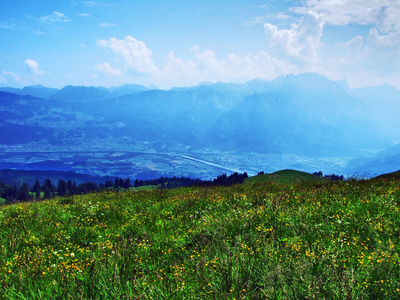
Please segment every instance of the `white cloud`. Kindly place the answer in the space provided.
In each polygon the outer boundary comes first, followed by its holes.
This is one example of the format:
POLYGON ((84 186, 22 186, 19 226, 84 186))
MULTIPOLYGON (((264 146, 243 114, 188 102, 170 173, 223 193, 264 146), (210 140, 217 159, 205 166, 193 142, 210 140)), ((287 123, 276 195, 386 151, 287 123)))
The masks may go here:
POLYGON ((221 69, 224 70, 223 75, 223 81, 229 81, 233 79, 242 81, 246 81, 257 78, 272 79, 283 74, 296 73, 297 68, 289 62, 272 57, 268 52, 260 51, 258 54, 254 55, 249 54, 245 55, 232 53, 228 55, 228 57, 220 61, 221 69))
POLYGON ((189 61, 185 62, 180 58, 175 57, 174 52, 170 51, 167 56, 167 63, 164 67, 164 69, 168 74, 173 75, 174 75, 174 77, 178 76, 182 74, 194 74, 198 75, 197 67, 198 65, 194 62, 191 60, 187 60, 189 61))
POLYGON ((102 3, 93 1, 85 1, 83 2, 85 6, 89 7, 100 6, 113 6, 113 4, 106 3, 102 3))
POLYGON ((87 13, 79 13, 78 16, 84 17, 88 17, 91 15, 87 13))
POLYGON ((380 34, 376 28, 371 28, 367 37, 357 36, 346 42, 337 44, 333 51, 336 55, 326 56, 320 64, 315 66, 318 72, 330 78, 338 80, 345 78, 350 87, 363 87, 371 85, 378 85, 386 83, 394 86, 400 88, 399 84, 400 74, 399 70, 400 62, 400 32, 388 34, 380 34))
POLYGON ((35 60, 31 60, 27 59, 26 61, 25 59, 25 64, 27 65, 29 73, 33 74, 34 75, 41 75, 47 73, 44 71, 40 70, 40 69, 36 61, 35 60))
POLYGON ((111 38, 109 41, 105 40, 98 40, 97 43, 99 46, 110 49, 117 55, 125 59, 129 67, 133 68, 135 71, 143 73, 152 73, 158 71, 152 60, 152 51, 148 48, 144 42, 136 40, 136 39, 130 36, 126 36, 124 40, 119 40, 115 38, 111 38))
POLYGON ((100 27, 104 27, 104 28, 108 27, 112 27, 117 26, 117 24, 111 23, 102 23, 101 22, 100 27))
POLYGON ((251 20, 243 22, 243 26, 253 26, 265 23, 268 19, 268 17, 266 16, 255 16, 257 17, 253 17, 251 20))
POLYGON ((121 76, 122 72, 118 69, 113 69, 109 63, 103 63, 101 64, 97 64, 95 68, 100 72, 104 73, 107 76, 121 76))
MULTIPOLYGON (((400 17, 400 1, 394 0, 342 0, 338 1, 328 0, 303 0, 301 6, 293 7, 288 11, 304 14, 311 10, 318 14, 325 23, 334 26, 342 26, 341 30, 347 30, 347 25, 352 25, 351 30, 355 32, 358 28, 360 32, 347 42, 337 43, 333 49, 325 48, 323 60, 315 64, 314 67, 320 66, 320 72, 331 77, 347 79, 351 86, 364 86, 370 84, 379 84, 387 82, 399 87, 397 80, 400 76, 400 17), (370 30, 364 34, 366 28, 370 30)), ((325 40, 329 41, 331 37, 327 36, 325 40)))
POLYGON ((214 77, 219 75, 223 73, 223 70, 221 64, 217 60, 214 52, 210 50, 206 50, 202 52, 199 52, 199 47, 197 46, 198 47, 193 47, 192 50, 195 54, 198 62, 197 64, 199 69, 204 73, 208 73, 210 77, 214 76, 214 77))
POLYGON ((400 64, 400 31, 394 31, 387 34, 382 34, 375 28, 371 28, 365 40, 362 36, 357 36, 350 40, 344 43, 339 43, 334 46, 346 50, 347 56, 342 58, 342 64, 349 65, 353 64, 360 70, 369 70, 378 73, 385 73, 398 72, 400 64))
POLYGON ((291 29, 278 29, 275 25, 268 23, 264 24, 264 29, 272 47, 280 47, 289 56, 301 59, 305 61, 315 61, 318 57, 318 49, 321 45, 320 41, 324 25, 321 15, 311 11, 309 11, 304 15, 299 24, 292 24, 291 29))
POLYGON ((376 26, 381 32, 387 32, 391 30, 400 29, 400 18, 398 17, 400 14, 400 1, 390 0, 342 0, 338 1, 326 0, 303 0, 303 6, 291 8, 291 10, 298 13, 303 14, 310 10, 314 11, 323 15, 323 20, 327 23, 334 25, 339 25, 356 24, 376 26))
POLYGON ((9 71, 3 70, 2 73, 7 76, 12 78, 15 82, 21 82, 21 76, 19 74, 9 71))
POLYGON ((280 60, 272 57, 266 52, 261 51, 255 55, 245 55, 232 53, 223 59, 219 60, 216 57, 214 52, 210 50, 200 51, 200 46, 195 46, 190 49, 195 56, 193 60, 184 61, 180 58, 177 58, 171 50, 167 56, 167 62, 161 70, 157 73, 158 85, 166 87, 184 85, 193 85, 203 81, 214 82, 244 82, 255 78, 272 79, 282 74, 297 73, 297 68, 288 61, 280 60))
POLYGON ((395 50, 399 51, 396 53, 399 54, 400 52, 400 31, 396 31, 386 34, 380 34, 377 29, 373 28, 369 31, 367 42, 367 46, 374 48, 380 51, 395 50))
POLYGON ((30 28, 25 28, 30 31, 34 34, 38 35, 42 35, 46 34, 46 33, 40 30, 38 30, 30 28))
POLYGON ((276 14, 271 14, 263 16, 258 16, 254 17, 249 21, 247 21, 243 22, 243 26, 253 26, 261 24, 263 24, 268 21, 274 20, 285 21, 291 20, 294 18, 289 15, 282 12, 280 12, 276 14))
POLYGON ((40 22, 49 24, 58 23, 63 23, 70 22, 70 19, 63 14, 64 13, 57 12, 53 12, 53 13, 47 16, 44 16, 40 18, 39 19, 40 22))
POLYGON ((384 72, 399 72, 400 62, 400 31, 396 31, 386 34, 380 34, 376 28, 371 28, 369 32, 363 52, 365 59, 365 63, 373 68, 377 70, 381 70, 384 72))
POLYGON ((279 13, 273 16, 270 17, 273 17, 279 20, 290 20, 294 18, 289 15, 282 12, 279 12, 279 13))
POLYGON ((349 41, 342 43, 338 43, 334 46, 341 48, 342 48, 354 53, 355 52, 359 52, 363 46, 363 40, 364 40, 362 36, 359 35, 353 38, 349 41))
POLYGON ((0 29, 15 30, 16 28, 15 24, 11 23, 0 22, 0 29))
MULTIPOLYGON (((350 65, 353 65, 357 63, 361 63, 364 58, 363 57, 362 53, 364 46, 364 37, 358 35, 348 41, 340 43, 336 43, 334 46, 333 51, 331 51, 332 54, 330 59, 334 61, 338 66, 347 67, 350 65)), ((329 64, 327 64, 328 58, 324 58, 326 68, 329 64)))

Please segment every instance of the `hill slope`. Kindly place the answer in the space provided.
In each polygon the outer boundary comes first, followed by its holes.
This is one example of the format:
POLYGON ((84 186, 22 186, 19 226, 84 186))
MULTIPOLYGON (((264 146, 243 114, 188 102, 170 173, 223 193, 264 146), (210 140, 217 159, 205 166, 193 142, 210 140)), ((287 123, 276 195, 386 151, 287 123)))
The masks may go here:
POLYGON ((381 176, 374 177, 377 179, 388 180, 400 180, 400 170, 395 172, 379 175, 381 176))
POLYGON ((33 203, 23 203, 0 208, 0 239, 2 243, 0 254, 0 269, 2 273, 1 296, 8 299, 22 298, 37 299, 110 299, 131 298, 174 299, 249 299, 280 298, 289 299, 332 298, 339 297, 349 299, 398 299, 400 295, 400 245, 399 238, 400 218, 398 181, 373 179, 369 181, 324 182, 316 189, 314 183, 283 184, 274 182, 254 185, 238 185, 228 188, 192 188, 143 192, 93 194, 33 203))
POLYGON ((324 180, 324 179, 315 175, 299 171, 293 170, 282 170, 273 173, 267 174, 263 174, 246 178, 244 181, 244 184, 261 183, 275 182, 280 183, 288 184, 300 182, 320 181, 324 180))

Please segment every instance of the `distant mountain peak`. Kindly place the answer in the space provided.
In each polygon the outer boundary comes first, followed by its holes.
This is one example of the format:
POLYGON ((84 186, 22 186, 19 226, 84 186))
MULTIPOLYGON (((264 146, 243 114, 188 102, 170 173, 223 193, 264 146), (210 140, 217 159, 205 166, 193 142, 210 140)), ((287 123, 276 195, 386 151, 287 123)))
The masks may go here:
POLYGON ((203 81, 199 83, 195 86, 197 87, 204 86, 209 86, 214 84, 214 83, 207 81, 203 81))
POLYGON ((24 87, 24 89, 27 88, 32 88, 36 89, 41 88, 48 88, 46 87, 45 86, 41 84, 36 84, 38 85, 32 85, 24 87))
POLYGON ((47 99, 53 95, 57 92, 58 92, 58 89, 45 87, 44 85, 39 84, 37 85, 27 86, 21 89, 17 88, 10 88, 8 87, 4 88, 0 88, 0 91, 8 92, 20 95, 24 95, 33 96, 33 97, 47 99))
POLYGON ((284 76, 281 76, 273 80, 273 84, 279 87, 285 87, 289 86, 296 87, 303 89, 312 90, 339 89, 337 88, 342 89, 346 91, 349 89, 346 80, 343 79, 338 81, 332 80, 323 75, 315 73, 301 73, 296 75, 292 74, 284 76))
POLYGON ((110 94, 106 91, 100 90, 92 86, 90 87, 80 86, 76 86, 68 85, 63 88, 58 92, 51 97, 52 100, 67 102, 83 103, 100 101, 105 99, 110 98, 110 94))

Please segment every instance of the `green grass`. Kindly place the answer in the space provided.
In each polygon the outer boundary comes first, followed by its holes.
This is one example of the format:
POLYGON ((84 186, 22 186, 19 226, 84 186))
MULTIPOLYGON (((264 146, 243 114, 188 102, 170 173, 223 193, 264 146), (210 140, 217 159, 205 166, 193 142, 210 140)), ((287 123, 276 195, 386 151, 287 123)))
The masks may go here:
POLYGON ((394 299, 400 297, 400 259, 399 255, 400 201, 399 182, 389 178, 366 181, 322 182, 301 182, 290 184, 271 182, 215 188, 189 188, 170 190, 155 190, 139 192, 107 192, 0 207, 0 295, 6 299, 394 299))
MULTIPOLYGON (((36 197, 36 193, 33 192, 29 192, 29 195, 33 197, 36 197)), ((44 196, 44 192, 40 192, 40 198, 43 198, 44 196)))
POLYGON ((286 184, 291 184, 301 182, 317 181, 321 181, 326 180, 312 174, 294 170, 282 170, 272 173, 253 176, 245 179, 244 184, 263 183, 269 183, 274 182, 286 184))
POLYGON ((130 190, 135 191, 149 191, 157 188, 160 186, 154 185, 143 185, 145 186, 134 187, 130 188, 130 190))

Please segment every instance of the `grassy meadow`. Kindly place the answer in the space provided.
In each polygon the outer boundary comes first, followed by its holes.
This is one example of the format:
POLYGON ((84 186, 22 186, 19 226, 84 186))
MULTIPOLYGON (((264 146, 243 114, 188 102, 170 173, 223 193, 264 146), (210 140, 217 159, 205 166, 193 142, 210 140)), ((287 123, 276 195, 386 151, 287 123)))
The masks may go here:
POLYGON ((0 295, 5 299, 389 299, 400 298, 400 186, 399 181, 390 177, 365 181, 312 181, 284 183, 270 181, 215 188, 184 188, 168 190, 109 192, 12 205, 0 207, 0 295))

